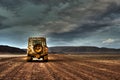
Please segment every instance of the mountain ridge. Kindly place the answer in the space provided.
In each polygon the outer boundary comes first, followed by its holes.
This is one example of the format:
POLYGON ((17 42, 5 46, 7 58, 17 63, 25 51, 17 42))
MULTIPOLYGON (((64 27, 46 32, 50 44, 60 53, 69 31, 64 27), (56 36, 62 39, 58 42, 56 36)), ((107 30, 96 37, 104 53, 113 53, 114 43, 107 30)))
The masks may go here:
POLYGON ((89 46, 58 46, 54 47, 49 47, 49 52, 58 53, 59 52, 63 53, 70 52, 77 52, 75 53, 84 52, 102 52, 102 53, 106 52, 110 52, 113 53, 111 52, 116 53, 120 53, 120 49, 110 48, 103 47, 89 46))
MULTIPOLYGON (((103 47, 89 46, 55 46, 53 47, 49 47, 49 53, 88 53, 92 52, 92 53, 96 52, 105 53, 120 53, 120 49, 110 48, 103 47)), ((0 53, 11 53, 15 54, 20 53, 24 53, 25 54, 27 50, 28 49, 22 49, 15 47, 4 45, 0 45, 0 53)))
POLYGON ((25 53, 25 51, 24 50, 19 48, 6 45, 0 45, 0 51, 1 55, 3 53, 11 53, 15 54, 20 53, 25 53))

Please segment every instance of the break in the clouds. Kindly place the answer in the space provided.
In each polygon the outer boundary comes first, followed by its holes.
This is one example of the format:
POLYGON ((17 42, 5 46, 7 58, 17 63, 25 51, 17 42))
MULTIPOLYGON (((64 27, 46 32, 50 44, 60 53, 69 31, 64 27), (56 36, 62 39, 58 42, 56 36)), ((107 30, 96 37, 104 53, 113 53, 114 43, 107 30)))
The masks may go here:
POLYGON ((120 40, 119 36, 120 32, 120 1, 118 0, 23 0, 25 1, 17 0, 0 0, 0 44, 10 45, 20 47, 26 47, 27 45, 27 38, 31 36, 43 36, 47 37, 49 47, 50 46, 63 46, 61 45, 68 46, 66 45, 75 46, 92 46, 109 47, 120 48, 120 43, 119 45, 120 40), (112 45, 110 46, 105 44, 107 43, 112 43, 112 45))

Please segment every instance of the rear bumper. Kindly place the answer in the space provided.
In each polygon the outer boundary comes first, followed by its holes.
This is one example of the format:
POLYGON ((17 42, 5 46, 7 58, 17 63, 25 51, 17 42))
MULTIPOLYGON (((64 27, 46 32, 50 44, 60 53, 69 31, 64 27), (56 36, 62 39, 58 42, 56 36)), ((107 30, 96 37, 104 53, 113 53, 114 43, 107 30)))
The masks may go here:
POLYGON ((39 54, 33 53, 35 54, 27 54, 27 56, 30 56, 34 58, 34 57, 39 58, 41 58, 48 55, 48 53, 43 54, 39 54))

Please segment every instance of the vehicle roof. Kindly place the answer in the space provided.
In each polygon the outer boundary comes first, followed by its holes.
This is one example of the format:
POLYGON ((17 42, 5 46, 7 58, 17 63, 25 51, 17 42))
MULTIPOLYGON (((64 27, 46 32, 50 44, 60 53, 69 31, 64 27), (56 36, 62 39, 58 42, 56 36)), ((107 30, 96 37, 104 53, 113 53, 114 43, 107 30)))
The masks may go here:
POLYGON ((29 37, 29 39, 47 39, 44 37, 29 37))

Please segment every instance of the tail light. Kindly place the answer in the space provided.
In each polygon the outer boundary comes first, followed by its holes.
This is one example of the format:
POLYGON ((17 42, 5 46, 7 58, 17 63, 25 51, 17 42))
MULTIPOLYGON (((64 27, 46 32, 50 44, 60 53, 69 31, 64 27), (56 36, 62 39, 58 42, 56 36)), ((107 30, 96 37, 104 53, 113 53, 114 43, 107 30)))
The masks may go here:
POLYGON ((48 52, 48 47, 45 47, 45 51, 48 52))

